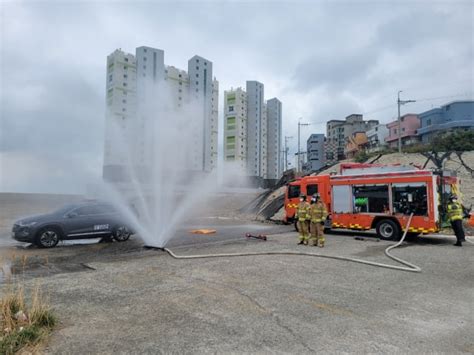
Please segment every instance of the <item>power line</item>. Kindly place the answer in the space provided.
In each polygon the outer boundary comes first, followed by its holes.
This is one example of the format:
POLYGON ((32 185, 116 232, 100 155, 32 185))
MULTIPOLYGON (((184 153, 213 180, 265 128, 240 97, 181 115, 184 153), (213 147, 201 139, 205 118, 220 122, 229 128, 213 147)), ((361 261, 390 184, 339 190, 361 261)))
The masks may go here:
POLYGON ((430 98, 424 98, 416 100, 418 101, 431 101, 441 99, 453 98, 458 97, 465 96, 469 96, 470 93, 472 96, 472 92, 467 92, 463 94, 459 94, 447 96, 434 97, 430 98))
MULTIPOLYGON (((416 101, 418 102, 423 101, 432 101, 442 99, 452 98, 461 97, 472 95, 472 92, 467 92, 463 94, 450 95, 448 96, 443 96, 428 98, 417 99, 416 101)), ((392 104, 380 107, 379 107, 363 113, 365 115, 374 113, 386 110, 387 109, 392 108, 396 106, 396 104, 392 104)))
POLYGON ((395 104, 389 104, 391 105, 387 105, 382 107, 376 108, 370 111, 364 112, 362 113, 365 115, 374 113, 382 111, 395 106, 395 104))

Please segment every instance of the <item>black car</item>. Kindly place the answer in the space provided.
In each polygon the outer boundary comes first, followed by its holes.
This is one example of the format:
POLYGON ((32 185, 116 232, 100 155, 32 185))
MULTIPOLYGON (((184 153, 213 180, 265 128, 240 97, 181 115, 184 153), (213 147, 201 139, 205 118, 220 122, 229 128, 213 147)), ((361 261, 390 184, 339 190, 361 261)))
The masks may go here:
POLYGON ((115 239, 120 242, 128 240, 131 234, 133 234, 132 229, 128 226, 123 217, 115 207, 106 203, 88 201, 65 206, 49 214, 38 215, 19 220, 14 223, 12 231, 12 236, 16 241, 33 243, 40 247, 49 248, 56 246, 60 240, 80 239, 106 237, 115 239))

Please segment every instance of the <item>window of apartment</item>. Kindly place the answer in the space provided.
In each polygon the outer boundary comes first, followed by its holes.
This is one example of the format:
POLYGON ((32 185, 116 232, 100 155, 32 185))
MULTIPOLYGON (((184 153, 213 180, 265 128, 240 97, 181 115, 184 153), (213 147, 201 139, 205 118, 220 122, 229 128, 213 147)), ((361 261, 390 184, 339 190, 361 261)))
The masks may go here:
POLYGON ((147 57, 144 57, 143 60, 146 61, 147 61, 147 57))
POLYGON ((431 125, 431 119, 427 119, 426 124, 427 126, 431 125))
POLYGON ((229 106, 228 109, 229 113, 230 112, 234 111, 234 106, 229 106))
POLYGON ((182 85, 182 83, 183 82, 179 81, 179 85, 182 85))
POLYGON ((226 139, 226 149, 235 149, 235 136, 227 136, 226 139))
POLYGON ((124 99, 121 101, 124 103, 126 103, 126 100, 124 99))
POLYGON ((125 62, 128 62, 128 58, 124 58, 125 62))
POLYGON ((127 83, 123 83, 123 86, 127 86, 127 83))
POLYGON ((405 132, 405 128, 403 126, 402 131, 403 132, 405 132))
POLYGON ((196 77, 199 77, 199 75, 200 74, 196 73, 196 77))
POLYGON ((145 70, 146 69, 146 65, 143 65, 143 69, 145 70))
POLYGON ((394 134, 397 134, 397 129, 395 129, 393 130, 394 134))
POLYGON ((124 70, 127 71, 128 69, 128 68, 125 64, 124 66, 124 70))
POLYGON ((228 130, 232 130, 236 128, 236 118, 234 117, 228 117, 227 120, 227 128, 228 130))
POLYGON ((197 86, 199 83, 198 81, 195 82, 197 86))
POLYGON ((196 63, 199 63, 199 59, 196 59, 196 63))
POLYGON ((181 78, 182 76, 182 74, 179 74, 178 77, 181 78))
POLYGON ((109 77, 109 82, 111 82, 113 78, 112 74, 110 74, 109 77))
POLYGON ((145 47, 144 49, 144 53, 147 53, 147 49, 145 47))
POLYGON ((124 74, 124 78, 126 79, 128 77, 127 74, 124 74))

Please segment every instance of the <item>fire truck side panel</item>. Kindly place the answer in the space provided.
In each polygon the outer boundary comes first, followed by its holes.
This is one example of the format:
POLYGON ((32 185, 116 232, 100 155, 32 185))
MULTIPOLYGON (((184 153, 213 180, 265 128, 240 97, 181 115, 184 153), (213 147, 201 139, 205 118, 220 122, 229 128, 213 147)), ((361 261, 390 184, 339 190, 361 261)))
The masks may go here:
MULTIPOLYGON (((426 201, 411 201, 426 207, 426 215, 414 215, 411 224, 409 228, 409 232, 416 233, 430 233, 438 231, 437 223, 437 203, 434 197, 437 193, 436 190, 435 179, 430 172, 418 172, 411 174, 403 174, 400 176, 351 176, 347 177, 343 176, 339 176, 331 178, 331 187, 350 185, 352 190, 356 187, 365 186, 388 185, 388 207, 386 211, 379 211, 382 213, 366 213, 362 212, 350 213, 337 213, 337 211, 333 211, 332 216, 332 227, 365 230, 374 228, 378 222, 383 219, 389 219, 396 220, 402 231, 404 230, 408 219, 408 213, 400 213, 394 210, 394 201, 393 190, 394 186, 410 186, 410 184, 417 186, 426 186, 426 201)), ((349 198, 353 200, 352 192, 349 192, 349 198)))
POLYGON ((442 180, 430 170, 407 170, 393 172, 358 174, 308 176, 289 184, 285 197, 286 220, 291 220, 294 216, 300 192, 306 194, 309 201, 311 194, 317 191, 326 205, 330 216, 330 227, 359 230, 366 230, 374 228, 383 220, 391 220, 399 225, 401 232, 405 229, 410 213, 415 213, 408 231, 415 234, 439 232, 440 218, 438 207, 442 201, 438 189, 438 185, 443 183, 444 196, 450 193, 459 193, 458 186, 459 180, 453 176, 443 176, 442 180), (298 195, 294 190, 292 196, 287 195, 292 185, 298 186, 298 195))

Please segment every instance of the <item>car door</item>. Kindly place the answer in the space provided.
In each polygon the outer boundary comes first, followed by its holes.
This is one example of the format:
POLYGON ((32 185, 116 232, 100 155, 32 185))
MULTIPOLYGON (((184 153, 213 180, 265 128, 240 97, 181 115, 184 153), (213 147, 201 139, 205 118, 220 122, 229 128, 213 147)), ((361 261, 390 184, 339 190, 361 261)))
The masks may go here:
POLYGON ((107 204, 101 204, 96 206, 96 220, 95 218, 96 223, 93 228, 96 233, 105 234, 112 233, 113 229, 117 222, 117 213, 116 209, 112 206, 107 204))
POLYGON ((94 238, 99 237, 105 233, 97 227, 100 223, 101 220, 98 209, 96 205, 85 205, 70 211, 66 216, 65 224, 64 222, 66 238, 69 239, 94 238))

